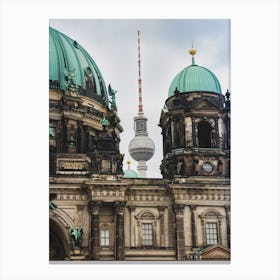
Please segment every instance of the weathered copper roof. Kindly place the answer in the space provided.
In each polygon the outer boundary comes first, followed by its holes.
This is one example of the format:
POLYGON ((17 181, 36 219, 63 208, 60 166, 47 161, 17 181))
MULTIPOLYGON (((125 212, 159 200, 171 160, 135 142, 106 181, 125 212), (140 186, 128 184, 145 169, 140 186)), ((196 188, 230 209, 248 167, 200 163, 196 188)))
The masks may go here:
POLYGON ((82 89, 86 89, 86 79, 92 79, 96 89, 96 95, 102 97, 102 99, 107 105, 108 101, 108 96, 104 80, 100 71, 93 59, 85 49, 76 41, 70 38, 64 34, 50 27, 49 28, 49 80, 58 84, 59 89, 65 90, 70 77, 75 85, 82 89))

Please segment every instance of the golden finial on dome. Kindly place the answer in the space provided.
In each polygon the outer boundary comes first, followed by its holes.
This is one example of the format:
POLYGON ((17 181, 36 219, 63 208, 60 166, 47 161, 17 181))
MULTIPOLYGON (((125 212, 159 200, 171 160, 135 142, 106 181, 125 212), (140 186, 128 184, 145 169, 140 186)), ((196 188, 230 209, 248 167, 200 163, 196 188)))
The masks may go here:
POLYGON ((195 64, 194 57, 194 56, 197 52, 197 50, 193 48, 193 41, 192 43, 192 47, 189 51, 189 54, 192 55, 192 64, 195 64))
POLYGON ((192 56, 196 54, 197 50, 193 48, 192 47, 189 51, 189 52, 192 56))
POLYGON ((129 160, 127 161, 128 167, 129 169, 130 167, 131 161, 129 160))

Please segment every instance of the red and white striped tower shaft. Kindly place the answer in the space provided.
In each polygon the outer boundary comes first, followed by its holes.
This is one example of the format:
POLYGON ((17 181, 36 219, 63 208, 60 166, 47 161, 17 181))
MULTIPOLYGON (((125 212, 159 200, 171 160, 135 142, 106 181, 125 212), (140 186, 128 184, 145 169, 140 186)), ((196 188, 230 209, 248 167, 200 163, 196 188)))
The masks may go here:
POLYGON ((138 29, 138 86, 139 100, 138 111, 138 115, 143 115, 143 111, 142 98, 142 87, 141 70, 141 65, 140 48, 140 32, 138 29))

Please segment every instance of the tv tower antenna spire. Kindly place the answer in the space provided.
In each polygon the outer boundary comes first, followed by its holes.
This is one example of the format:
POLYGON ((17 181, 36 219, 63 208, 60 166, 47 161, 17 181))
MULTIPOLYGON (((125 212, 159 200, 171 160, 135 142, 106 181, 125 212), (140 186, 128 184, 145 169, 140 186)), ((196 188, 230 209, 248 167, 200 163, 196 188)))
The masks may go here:
POLYGON ((140 47, 140 31, 138 30, 138 62, 138 90, 139 98, 138 111, 138 115, 142 115, 143 113, 142 95, 142 86, 141 69, 141 64, 140 47))

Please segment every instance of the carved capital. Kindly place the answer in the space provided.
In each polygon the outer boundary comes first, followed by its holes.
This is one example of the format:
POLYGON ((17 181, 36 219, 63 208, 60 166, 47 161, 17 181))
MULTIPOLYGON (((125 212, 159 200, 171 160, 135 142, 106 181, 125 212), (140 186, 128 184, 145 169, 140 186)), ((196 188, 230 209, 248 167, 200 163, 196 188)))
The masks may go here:
POLYGON ((78 213, 79 211, 83 211, 84 207, 84 205, 76 205, 78 213))
POLYGON ((90 214, 99 214, 100 207, 102 206, 102 201, 90 201, 88 204, 88 210, 90 214))
POLYGON ((129 208, 131 212, 134 211, 135 211, 136 207, 135 205, 131 205, 127 207, 129 208))
POLYGON ((226 212, 230 212, 231 208, 230 205, 225 205, 225 208, 226 212))
POLYGON ((192 212, 194 212, 196 210, 197 206, 198 205, 192 204, 189 205, 189 206, 192 212))
POLYGON ((184 214, 184 210, 185 206, 184 204, 174 204, 173 207, 173 209, 176 215, 182 215, 184 214))
POLYGON ((162 206, 158 206, 157 208, 159 213, 159 218, 162 218, 164 215, 164 211, 166 207, 162 206))
POLYGON ((119 215, 123 215, 125 210, 125 206, 126 202, 122 201, 116 201, 115 203, 114 201, 115 213, 119 215))

